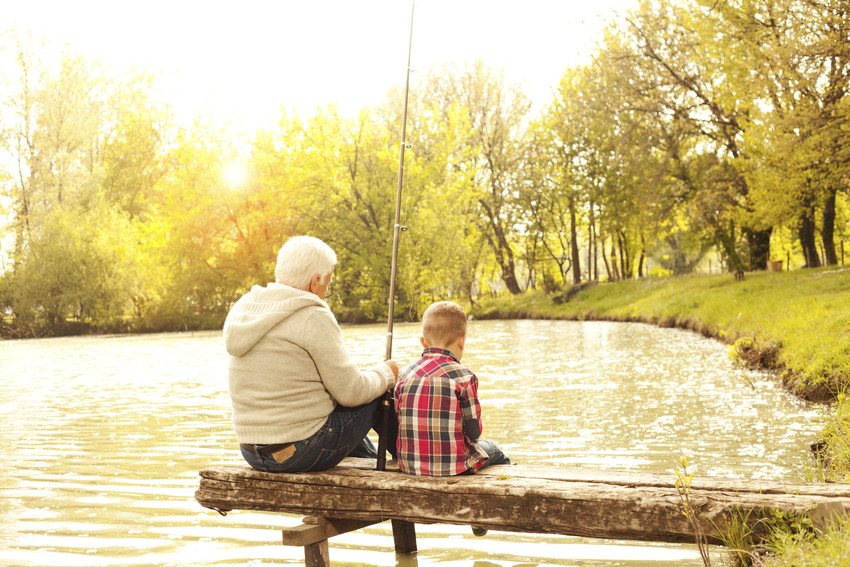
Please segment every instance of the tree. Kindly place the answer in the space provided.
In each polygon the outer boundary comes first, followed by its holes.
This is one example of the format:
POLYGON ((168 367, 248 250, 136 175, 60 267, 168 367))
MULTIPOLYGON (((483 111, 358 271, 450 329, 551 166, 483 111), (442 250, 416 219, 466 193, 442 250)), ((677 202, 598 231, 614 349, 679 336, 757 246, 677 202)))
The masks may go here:
POLYGON ((747 60, 754 72, 749 77, 748 90, 758 96, 759 104, 753 106, 755 133, 748 140, 757 150, 757 164, 747 169, 748 178, 757 191, 755 195, 766 215, 771 215, 776 221, 795 224, 807 267, 820 265, 816 242, 817 210, 821 211, 821 236, 826 264, 837 264, 834 237, 837 192, 844 186, 850 157, 842 128, 847 119, 846 96, 850 72, 850 51, 847 39, 847 23, 850 10, 846 3, 829 0, 764 0, 742 5, 724 4, 718 8, 724 19, 738 28, 746 44, 747 60))
POLYGON ((139 253, 134 244, 127 236, 131 234, 127 221, 120 212, 101 205, 88 211, 57 209, 47 214, 43 228, 29 244, 20 270, 13 276, 14 292, 14 315, 19 326, 31 328, 31 334, 42 334, 45 330, 52 334, 62 334, 69 319, 84 327, 117 330, 123 328, 123 314, 128 303, 127 282, 133 279, 134 261, 139 253))
MULTIPOLYGON (((700 138, 688 151, 704 154, 711 153, 718 159, 737 165, 746 159, 747 155, 742 140, 749 123, 752 100, 745 96, 747 84, 740 78, 748 73, 748 66, 738 63, 742 42, 734 29, 720 25, 711 10, 693 10, 664 1, 658 3, 642 2, 639 9, 628 18, 624 34, 627 43, 619 43, 611 50, 612 61, 627 61, 634 71, 630 76, 642 78, 636 85, 640 90, 651 94, 656 115, 688 125, 700 138)), ((762 225, 752 216, 753 208, 749 185, 745 176, 738 174, 736 178, 722 177, 730 182, 721 188, 722 193, 734 192, 733 205, 717 217, 713 229, 718 242, 726 252, 730 269, 741 270, 745 263, 734 244, 742 233, 747 238, 749 267, 764 269, 768 258, 771 226, 762 225)), ((679 166, 687 165, 686 155, 678 154, 679 166)), ((680 177, 691 174, 687 167, 679 167, 680 177)))
POLYGON ((102 151, 103 167, 102 191, 110 202, 118 204, 133 218, 144 216, 150 206, 158 200, 155 190, 157 183, 167 171, 168 165, 165 160, 167 153, 165 147, 171 127, 171 114, 162 105, 152 100, 151 95, 153 77, 146 75, 130 76, 125 83, 116 85, 108 100, 108 124, 103 128, 104 146, 102 151))
POLYGON ((468 155, 471 161, 465 168, 478 191, 478 203, 480 212, 479 229, 486 239, 500 269, 502 282, 510 293, 515 294, 522 291, 517 278, 514 248, 519 237, 516 233, 518 213, 515 201, 519 187, 519 177, 524 155, 525 129, 531 103, 518 85, 506 83, 503 73, 487 68, 480 60, 464 68, 449 68, 431 73, 428 77, 424 96, 435 101, 444 109, 450 108, 455 101, 466 111, 469 133, 466 143, 472 148, 468 155))

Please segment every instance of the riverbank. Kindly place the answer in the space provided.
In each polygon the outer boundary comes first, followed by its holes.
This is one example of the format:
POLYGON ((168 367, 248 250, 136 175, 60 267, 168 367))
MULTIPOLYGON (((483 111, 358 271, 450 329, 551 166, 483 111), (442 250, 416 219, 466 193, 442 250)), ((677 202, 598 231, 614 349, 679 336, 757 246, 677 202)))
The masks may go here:
MULTIPOLYGON (((807 480, 850 481, 850 404, 846 395, 850 380, 850 268, 824 268, 778 273, 763 272, 747 274, 743 280, 737 280, 730 274, 637 280, 580 286, 560 296, 551 297, 541 292, 532 292, 516 297, 489 298, 469 310, 475 318, 540 318, 637 322, 688 329, 730 344, 730 354, 747 366, 775 371, 792 393, 810 401, 834 403, 830 419, 818 441, 818 457, 807 480)), ((842 521, 821 532, 803 521, 794 529, 777 528, 764 543, 753 546, 739 539, 729 548, 741 550, 733 561, 735 565, 770 565, 776 567, 795 567, 846 564, 850 559, 850 537, 847 532, 848 522, 842 521)))
POLYGON ((738 359, 751 367, 773 370, 780 374, 786 387, 795 394, 810 401, 827 402, 834 400, 850 386, 850 289, 850 268, 826 268, 776 273, 748 273, 743 280, 735 280, 731 274, 697 275, 659 279, 643 279, 584 286, 560 296, 551 297, 542 292, 530 292, 520 296, 488 298, 469 310, 475 318, 540 318, 637 322, 688 329, 729 344, 738 359))

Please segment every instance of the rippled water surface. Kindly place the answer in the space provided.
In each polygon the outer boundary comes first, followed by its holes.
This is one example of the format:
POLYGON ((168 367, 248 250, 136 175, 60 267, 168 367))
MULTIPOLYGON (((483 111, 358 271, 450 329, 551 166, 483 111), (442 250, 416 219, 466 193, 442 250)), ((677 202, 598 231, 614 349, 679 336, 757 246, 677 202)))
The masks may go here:
MULTIPOLYGON (((210 464, 240 462, 231 426, 224 351, 219 332, 0 342, 0 566, 246 565, 303 564, 303 549, 281 546, 279 529, 301 523, 297 516, 235 511, 224 518, 199 506, 192 497, 198 483, 197 471, 210 464)), ((725 346, 691 333, 637 324, 551 321, 473 321, 463 361, 479 374, 486 437, 496 440, 515 462, 556 466, 672 472, 679 455, 689 455, 697 475, 798 480, 808 462, 807 447, 823 424, 824 408, 799 401, 783 391, 773 376, 736 369, 727 359, 725 346)), ((476 539, 468 528, 438 525, 417 526, 419 553, 411 557, 395 555, 388 522, 329 540, 333 565, 465 566, 470 567, 545 565, 606 566, 701 566, 695 546, 625 542, 494 532, 476 539)), ((352 354, 364 365, 378 361, 384 353, 385 327, 373 326, 343 327, 352 354)), ((394 357, 403 362, 419 355, 418 325, 395 325, 394 357)))

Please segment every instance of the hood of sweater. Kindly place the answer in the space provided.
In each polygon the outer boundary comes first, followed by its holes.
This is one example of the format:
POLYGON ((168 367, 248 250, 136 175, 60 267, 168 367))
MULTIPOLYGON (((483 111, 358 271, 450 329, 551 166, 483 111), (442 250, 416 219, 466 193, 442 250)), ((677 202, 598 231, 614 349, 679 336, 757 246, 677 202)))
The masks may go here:
POLYGON ((302 309, 315 306, 328 308, 327 304, 315 294, 278 283, 270 283, 266 287, 255 285, 249 292, 239 299, 230 311, 224 324, 223 333, 226 349, 231 356, 241 357, 246 353, 275 326, 302 309))

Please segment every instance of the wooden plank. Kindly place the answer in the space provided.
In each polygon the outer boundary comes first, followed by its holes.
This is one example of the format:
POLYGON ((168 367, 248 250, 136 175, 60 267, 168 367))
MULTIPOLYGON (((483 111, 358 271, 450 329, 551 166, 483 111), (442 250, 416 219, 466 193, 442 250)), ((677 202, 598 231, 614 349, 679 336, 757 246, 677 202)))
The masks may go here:
MULTIPOLYGON (((502 467, 490 467, 478 473, 477 477, 507 475, 518 478, 541 479, 570 482, 592 482, 611 485, 643 487, 675 488, 675 477, 673 473, 660 473, 562 468, 527 465, 513 466, 506 472, 502 467)), ((850 483, 793 483, 759 479, 743 479, 697 476, 693 479, 692 488, 697 490, 735 492, 753 492, 767 494, 803 494, 842 498, 846 497, 850 498, 850 483)), ((352 468, 359 468, 360 464, 348 463, 352 468)))
POLYGON ((323 518, 314 523, 306 523, 290 528, 286 528, 282 530, 282 544, 292 546, 305 546, 326 540, 331 537, 366 527, 377 523, 372 521, 337 519, 327 519, 323 518))
MULTIPOLYGON (((671 473, 660 473, 566 468, 529 465, 492 466, 472 476, 477 479, 497 477, 521 478, 567 482, 586 482, 617 486, 675 488, 675 475, 671 473)), ((697 476, 693 479, 692 488, 698 490, 729 492, 753 492, 767 494, 802 494, 841 498, 850 498, 850 483, 792 483, 758 479, 737 479, 697 476)), ((333 470, 333 474, 352 476, 374 469, 374 460, 348 458, 333 470)), ((201 470, 200 476, 225 480, 233 474, 241 475, 242 471, 249 470, 258 474, 273 475, 277 473, 261 473, 240 465, 222 465, 201 470)), ((396 468, 395 461, 387 461, 387 472, 393 472, 396 468)), ((310 475, 314 475, 322 473, 304 473, 310 475)))
MULTIPOLYGON (((221 509, 249 509, 324 516, 365 521, 399 520, 410 523, 442 523, 471 525, 497 530, 645 541, 694 542, 694 533, 683 512, 673 475, 514 466, 493 466, 476 475, 443 478, 417 477, 398 472, 374 471, 374 461, 347 459, 338 467, 322 473, 290 474, 263 473, 244 466, 220 466, 204 469, 196 498, 204 506, 221 509)), ((751 523, 769 516, 768 508, 803 514, 833 500, 850 511, 850 486, 844 483, 787 485, 782 483, 728 479, 694 478, 690 498, 710 542, 719 543, 714 526, 723 526, 734 510, 745 510, 751 523)))

